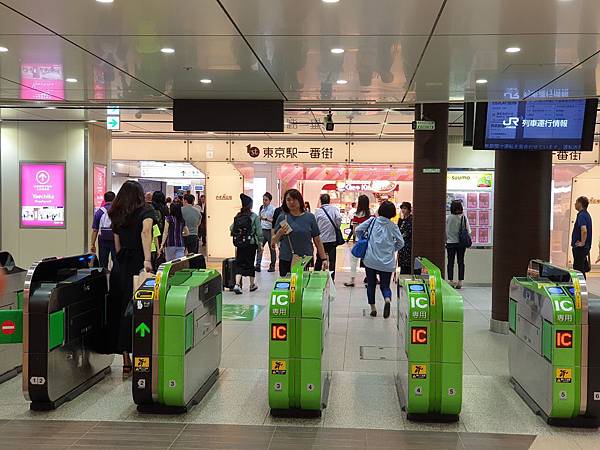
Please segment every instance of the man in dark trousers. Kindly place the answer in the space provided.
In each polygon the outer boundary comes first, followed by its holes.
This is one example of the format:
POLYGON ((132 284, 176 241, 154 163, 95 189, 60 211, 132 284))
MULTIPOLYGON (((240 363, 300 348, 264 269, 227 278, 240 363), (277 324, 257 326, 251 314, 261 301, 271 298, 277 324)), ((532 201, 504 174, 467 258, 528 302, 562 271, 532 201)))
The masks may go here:
POLYGON ((572 268, 583 273, 585 278, 585 273, 591 270, 589 257, 592 243, 592 219, 587 209, 590 202, 586 196, 578 197, 575 203, 575 208, 578 212, 572 234, 572 238, 571 242, 574 262, 572 268))

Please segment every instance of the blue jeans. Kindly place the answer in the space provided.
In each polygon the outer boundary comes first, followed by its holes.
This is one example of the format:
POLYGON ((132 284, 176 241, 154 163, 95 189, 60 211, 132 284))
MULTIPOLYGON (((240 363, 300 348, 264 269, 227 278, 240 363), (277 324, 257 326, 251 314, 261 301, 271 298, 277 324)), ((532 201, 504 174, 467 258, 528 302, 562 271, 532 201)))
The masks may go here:
POLYGON ((166 261, 171 261, 176 259, 183 258, 185 255, 185 247, 171 247, 167 246, 166 248, 165 246, 165 257, 166 261))
POLYGON ((386 272, 373 269, 365 267, 366 271, 367 281, 367 294, 368 302, 371 306, 375 304, 375 299, 376 285, 377 281, 376 276, 379 275, 380 283, 380 289, 384 299, 390 299, 391 301, 392 293, 390 287, 392 272, 386 272))

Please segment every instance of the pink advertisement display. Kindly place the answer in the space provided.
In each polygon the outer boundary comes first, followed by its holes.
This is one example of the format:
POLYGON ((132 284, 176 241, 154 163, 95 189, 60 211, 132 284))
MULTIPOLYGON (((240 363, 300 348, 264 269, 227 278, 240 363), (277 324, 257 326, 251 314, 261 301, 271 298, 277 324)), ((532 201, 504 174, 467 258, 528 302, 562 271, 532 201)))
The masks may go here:
POLYGON ((467 193, 467 208, 470 209, 477 209, 478 205, 478 193, 474 192, 471 192, 467 193))
POLYGON ((21 195, 20 199, 21 209, 21 228, 65 228, 65 163, 21 163, 20 169, 21 195))
POLYGON ((489 226, 490 224, 490 211, 483 210, 479 210, 481 211, 478 211, 478 224, 481 226, 489 226))
POLYGON ((26 100, 55 100, 57 101, 64 100, 64 92, 63 69, 62 64, 21 64, 21 99, 26 100))
POLYGON ((477 211, 471 210, 467 210, 466 213, 467 218, 471 227, 476 226, 479 224, 478 220, 477 211))
POLYGON ((478 243, 482 245, 486 245, 490 244, 490 228, 488 227, 480 227, 478 230, 478 240, 477 238, 478 243))
POLYGON ((104 199, 104 194, 107 188, 107 183, 106 179, 107 169, 105 165, 94 164, 93 170, 94 202, 94 206, 95 210, 103 206, 104 199))
POLYGON ((476 227, 471 227, 471 232, 472 244, 475 245, 479 244, 478 239, 478 228, 476 227))
POLYGON ((490 207, 490 193, 488 192, 480 192, 479 195, 479 208, 482 209, 489 209, 490 207))

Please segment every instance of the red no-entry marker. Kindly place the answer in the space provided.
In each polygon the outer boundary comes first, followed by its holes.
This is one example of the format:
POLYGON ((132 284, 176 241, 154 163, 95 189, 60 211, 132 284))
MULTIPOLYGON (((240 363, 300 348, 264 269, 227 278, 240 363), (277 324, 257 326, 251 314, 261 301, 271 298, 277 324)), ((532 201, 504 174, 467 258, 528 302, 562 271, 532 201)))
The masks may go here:
POLYGON ((14 322, 9 320, 7 320, 2 323, 1 328, 2 334, 6 335, 10 335, 14 334, 16 330, 16 326, 14 322))

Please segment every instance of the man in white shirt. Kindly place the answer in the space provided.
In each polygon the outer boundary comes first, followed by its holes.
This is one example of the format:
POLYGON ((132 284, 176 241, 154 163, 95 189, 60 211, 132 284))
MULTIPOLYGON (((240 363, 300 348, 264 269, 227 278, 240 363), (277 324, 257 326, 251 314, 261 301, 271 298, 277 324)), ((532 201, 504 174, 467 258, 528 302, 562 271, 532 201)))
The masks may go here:
POLYGON ((266 244, 270 251, 270 256, 271 258, 268 272, 275 272, 276 253, 275 250, 271 248, 271 242, 273 226, 273 217, 275 209, 271 203, 272 199, 272 195, 267 191, 263 196, 263 205, 261 205, 259 212, 263 237, 262 243, 257 253, 255 268, 255 272, 261 272, 261 267, 262 257, 264 250, 264 245, 266 244))
MULTIPOLYGON (((332 279, 335 279, 336 250, 337 246, 336 229, 339 230, 342 222, 342 217, 339 209, 330 204, 330 198, 329 194, 321 194, 320 199, 321 207, 315 210, 315 215, 318 227, 320 231, 320 236, 324 246, 325 251, 328 255, 329 263, 329 270, 332 271, 332 279)), ((315 270, 321 270, 323 261, 318 256, 315 265, 315 270)))

